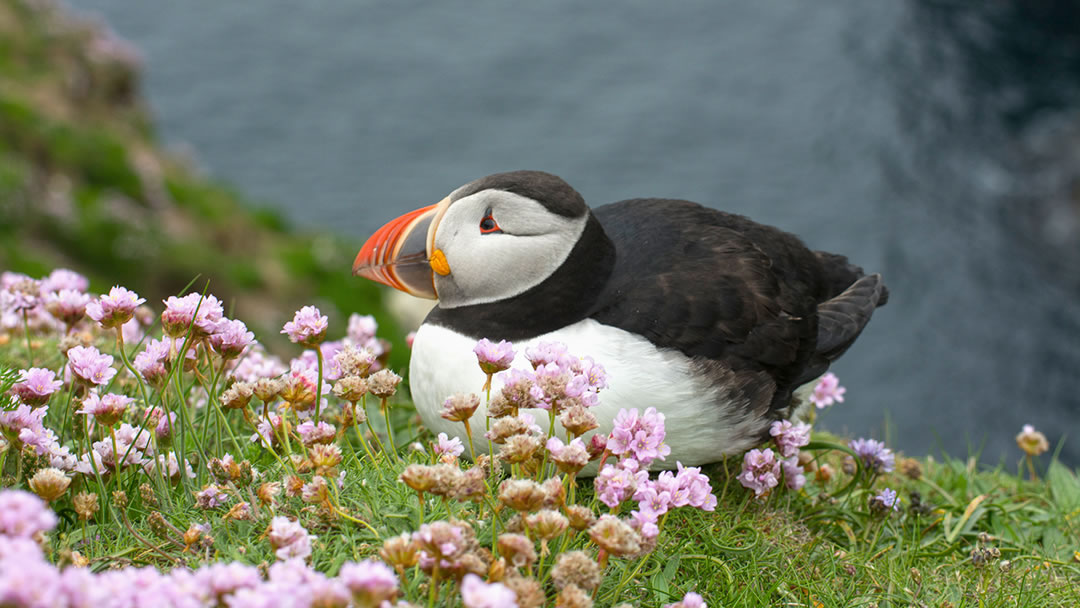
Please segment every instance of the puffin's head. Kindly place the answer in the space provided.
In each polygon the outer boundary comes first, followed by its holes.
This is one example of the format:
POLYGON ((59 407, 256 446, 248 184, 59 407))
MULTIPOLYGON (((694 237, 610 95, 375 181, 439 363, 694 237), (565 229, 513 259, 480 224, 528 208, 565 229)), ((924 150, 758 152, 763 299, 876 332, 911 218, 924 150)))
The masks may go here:
POLYGON ((420 297, 438 299, 442 308, 487 303, 513 297, 542 282, 566 260, 585 228, 590 212, 580 194, 557 176, 537 171, 516 171, 491 175, 463 185, 436 204, 405 214, 382 227, 363 245, 353 265, 353 273, 420 297))

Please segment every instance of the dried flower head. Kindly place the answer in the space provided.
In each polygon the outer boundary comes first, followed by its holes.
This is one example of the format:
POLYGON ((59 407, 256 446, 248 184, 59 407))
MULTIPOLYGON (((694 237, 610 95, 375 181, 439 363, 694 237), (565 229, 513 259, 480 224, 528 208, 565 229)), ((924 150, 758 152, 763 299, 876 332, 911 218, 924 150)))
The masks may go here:
POLYGON ((340 372, 342 378, 352 376, 357 377, 361 377, 365 376, 376 362, 376 357, 374 353, 367 349, 359 349, 352 345, 348 344, 334 355, 333 360, 340 372))
POLYGON ((593 602, 590 594, 580 588, 577 585, 571 584, 562 588, 557 596, 555 604, 556 608, 593 608, 593 602))
POLYGON ((47 502, 51 502, 63 496, 72 480, 60 469, 49 467, 40 470, 31 477, 29 481, 29 486, 34 493, 47 502))
POLYGON ((557 589, 562 589, 570 585, 574 585, 582 589, 590 592, 598 587, 602 579, 602 573, 598 563, 583 551, 569 551, 558 556, 555 565, 551 571, 552 579, 557 589))
POLYGON ((98 496, 97 494, 83 491, 73 497, 73 503, 74 509, 80 520, 86 521, 92 518, 99 509, 98 496))
POLYGON ((536 561, 537 556, 533 542, 526 535, 507 533, 499 535, 497 543, 500 555, 506 558, 511 565, 518 568, 528 568, 536 561))
POLYGON ((261 504, 268 506, 272 505, 276 502, 276 497, 282 492, 282 486, 281 482, 263 482, 257 489, 256 494, 261 504))
POLYGON ((565 410, 560 416, 560 422, 567 431, 575 436, 579 437, 592 430, 596 429, 599 425, 596 416, 582 404, 574 404, 565 410))
POLYGON ((627 524, 613 515, 602 515, 588 530, 590 538, 594 543, 612 555, 617 556, 629 556, 637 554, 641 548, 641 539, 637 532, 627 524))
POLYGON ((542 585, 534 578, 522 575, 512 570, 501 582, 515 594, 518 608, 543 608, 546 602, 546 597, 542 585))
POLYGON ((390 370, 384 368, 368 377, 368 388, 370 393, 378 398, 385 399, 391 397, 396 393, 396 388, 403 378, 390 370))
POLYGON ((411 464, 406 467, 398 478, 413 490, 419 492, 427 492, 437 483, 436 473, 433 467, 427 465, 411 464))
POLYGON ((510 463, 521 463, 533 458, 542 445, 540 438, 530 434, 518 434, 508 437, 505 441, 499 453, 500 457, 504 460, 510 463))
POLYGON ((220 401, 223 408, 228 409, 243 409, 248 405, 254 393, 252 385, 246 382, 236 382, 220 395, 220 401))
POLYGON ((458 393, 446 399, 440 412, 441 417, 453 422, 463 422, 471 418, 480 404, 480 397, 475 394, 467 394, 458 393))
POLYGON ((342 450, 335 444, 325 444, 319 443, 311 446, 309 450, 309 457, 318 475, 332 475, 334 470, 342 461, 342 450))
POLYGON ((402 533, 401 535, 389 538, 383 542, 382 547, 379 552, 380 557, 390 565, 401 569, 410 568, 416 565, 419 558, 419 544, 407 533, 402 533))
POLYGON ((582 531, 591 527, 596 520, 596 514, 589 508, 582 505, 568 505, 565 510, 570 525, 574 530, 582 531))
POLYGON ((1037 456, 1049 450, 1049 444, 1047 439, 1044 434, 1034 429, 1033 425, 1023 425, 1021 432, 1016 437, 1016 441, 1019 447, 1029 456, 1037 456))
POLYGON ((520 512, 529 512, 540 509, 548 495, 541 486, 534 481, 525 479, 506 479, 500 484, 498 492, 498 499, 501 504, 520 512))
POLYGON ((551 540, 562 534, 567 528, 569 524, 568 518, 557 511, 549 509, 543 509, 533 514, 529 514, 525 516, 525 523, 528 529, 532 531, 539 538, 545 540, 551 540))
POLYGON ((585 443, 580 437, 573 440, 568 444, 564 444, 558 437, 553 437, 547 440, 546 446, 554 463, 564 473, 573 475, 577 473, 587 465, 590 459, 585 443))
POLYGON ((903 458, 899 464, 898 469, 902 474, 911 479, 916 480, 920 479, 922 476, 922 467, 919 461, 913 458, 903 458))
POLYGON ((304 485, 301 491, 301 497, 304 502, 315 504, 329 504, 330 497, 328 484, 325 478, 320 475, 315 475, 310 482, 304 485))
POLYGON ((259 378, 255 383, 253 387, 254 395, 264 403, 268 403, 278 397, 284 388, 284 381, 277 378, 259 378))
POLYGON ((336 382, 333 387, 333 393, 338 397, 351 403, 359 402, 368 392, 368 385, 367 380, 358 376, 350 375, 343 377, 336 382))

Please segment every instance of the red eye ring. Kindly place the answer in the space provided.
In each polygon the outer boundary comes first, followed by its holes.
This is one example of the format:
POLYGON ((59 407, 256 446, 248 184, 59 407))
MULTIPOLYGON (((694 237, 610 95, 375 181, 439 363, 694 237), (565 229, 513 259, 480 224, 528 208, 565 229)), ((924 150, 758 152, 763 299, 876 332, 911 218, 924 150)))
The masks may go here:
POLYGON ((480 225, 480 234, 501 233, 502 231, 498 224, 492 216, 492 209, 488 208, 485 213, 485 215, 481 220, 480 225))

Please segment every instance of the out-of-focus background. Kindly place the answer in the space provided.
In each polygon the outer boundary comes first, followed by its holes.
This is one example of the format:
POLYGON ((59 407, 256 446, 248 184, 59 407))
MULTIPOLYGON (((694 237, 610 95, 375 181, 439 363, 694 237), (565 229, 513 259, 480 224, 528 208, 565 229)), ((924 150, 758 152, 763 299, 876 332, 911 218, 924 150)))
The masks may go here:
POLYGON ((594 206, 637 195, 688 198, 800 234, 810 247, 843 253, 868 270, 884 273, 893 297, 834 370, 848 388, 848 401, 828 412, 823 423, 832 430, 886 437, 908 453, 978 453, 988 462, 1017 460, 1013 437, 1024 422, 1044 430, 1072 464, 1080 462, 1080 225, 1080 6, 1068 1, 941 1, 767 3, 703 0, 658 7, 653 3, 348 2, 189 2, 73 1, 78 15, 98 15, 95 25, 43 1, 0 0, 0 267, 34 271, 61 264, 148 291, 178 289, 200 271, 254 323, 281 324, 297 301, 316 299, 341 313, 378 304, 379 291, 348 276, 354 247, 388 218, 438 200, 458 185, 489 173, 522 168, 549 170, 567 179, 594 206))

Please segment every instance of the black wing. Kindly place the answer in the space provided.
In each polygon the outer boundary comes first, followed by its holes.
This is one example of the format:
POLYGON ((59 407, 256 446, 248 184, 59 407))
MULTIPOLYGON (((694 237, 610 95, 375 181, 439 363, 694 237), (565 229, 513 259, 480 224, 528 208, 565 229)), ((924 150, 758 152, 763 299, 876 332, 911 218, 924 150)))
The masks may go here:
MULTIPOLYGON (((822 358, 818 353, 819 328, 818 308, 859 275, 860 269, 808 250, 797 237, 739 216, 709 209, 693 202, 660 199, 636 199, 599 207, 593 212, 616 247, 616 262, 612 275, 590 316, 600 322, 640 334, 659 347, 672 348, 697 359, 760 378, 763 371, 774 382, 771 408, 787 406, 791 391, 810 368, 816 368, 822 358)), ((842 319, 845 332, 829 332, 831 349, 854 340, 851 314, 842 319)), ((842 306, 828 308, 843 312, 855 309, 853 296, 842 306)), ((830 329, 839 317, 830 313, 830 329)), ((859 331, 869 316, 860 317, 859 331)))

